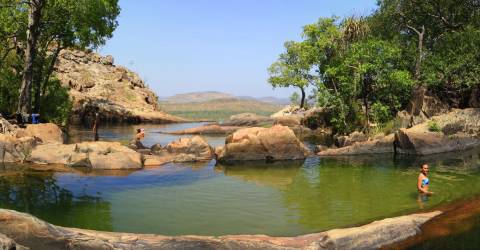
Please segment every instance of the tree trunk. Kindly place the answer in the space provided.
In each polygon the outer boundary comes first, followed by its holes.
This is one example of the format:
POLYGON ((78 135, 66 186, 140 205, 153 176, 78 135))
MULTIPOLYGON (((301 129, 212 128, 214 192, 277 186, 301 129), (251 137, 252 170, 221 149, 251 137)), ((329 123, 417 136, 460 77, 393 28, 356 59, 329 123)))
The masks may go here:
POLYGON ((27 37, 26 45, 25 58, 23 73, 22 82, 20 90, 18 104, 17 109, 17 113, 22 113, 31 114, 31 107, 33 74, 34 72, 34 63, 36 52, 36 46, 39 33, 38 32, 38 28, 41 16, 41 11, 43 7, 45 0, 30 0, 28 4, 29 4, 28 16, 28 28, 26 33, 27 37))
POLYGON ((299 87, 301 91, 301 97, 300 108, 304 108, 305 104, 305 91, 303 87, 299 87))
POLYGON ((420 79, 421 71, 421 66, 423 59, 423 43, 425 31, 425 27, 423 25, 420 33, 418 33, 419 38, 418 45, 418 57, 415 72, 415 79, 418 80, 420 79))
POLYGON ((34 108, 35 113, 39 113, 41 108, 41 106, 40 101, 43 96, 45 96, 47 87, 50 77, 53 72, 55 64, 57 60, 59 54, 63 47, 59 46, 58 46, 53 53, 51 57, 51 61, 50 61, 46 71, 42 74, 42 78, 39 79, 41 80, 37 83, 38 87, 38 92, 36 92, 35 105, 35 110, 34 108))

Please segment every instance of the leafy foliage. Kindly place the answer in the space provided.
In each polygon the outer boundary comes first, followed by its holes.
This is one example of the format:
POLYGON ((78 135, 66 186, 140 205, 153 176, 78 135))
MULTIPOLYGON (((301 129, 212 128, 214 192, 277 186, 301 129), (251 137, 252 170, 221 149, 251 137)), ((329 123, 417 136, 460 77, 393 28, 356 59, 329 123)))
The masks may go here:
POLYGON ((430 92, 440 97, 453 107, 468 107, 468 99, 480 85, 480 4, 475 0, 380 0, 376 11, 369 16, 340 18, 336 17, 321 18, 315 23, 304 26, 302 40, 298 42, 290 42, 285 46, 286 50, 273 65, 282 64, 286 70, 271 71, 270 84, 280 86, 276 81, 278 77, 288 83, 308 82, 315 86, 314 94, 317 98, 317 105, 330 109, 332 115, 330 122, 337 133, 348 133, 357 129, 369 130, 372 125, 378 128, 389 127, 398 111, 405 108, 408 103, 413 89, 420 85, 427 86, 430 92), (295 55, 293 61, 288 59, 295 55))

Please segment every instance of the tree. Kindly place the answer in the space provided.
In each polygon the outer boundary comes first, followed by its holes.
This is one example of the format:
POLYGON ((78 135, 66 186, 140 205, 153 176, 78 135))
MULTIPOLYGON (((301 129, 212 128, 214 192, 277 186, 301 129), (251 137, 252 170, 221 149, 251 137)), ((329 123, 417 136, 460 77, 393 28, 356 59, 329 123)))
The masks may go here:
POLYGON ((31 106, 32 88, 33 80, 34 62, 36 54, 36 47, 39 34, 39 24, 42 13, 42 10, 45 4, 45 0, 29 0, 28 5, 28 26, 26 34, 26 40, 25 59, 24 64, 22 81, 20 89, 19 102, 18 101, 17 113, 31 113, 31 106))
POLYGON ((80 1, 58 0, 30 0, 26 3, 17 1, 5 7, 10 11, 27 12, 28 24, 25 38, 18 34, 21 29, 17 29, 16 35, 8 41, 21 41, 16 43, 20 49, 16 54, 24 54, 24 58, 22 74, 22 80, 18 102, 17 113, 31 113, 32 107, 32 91, 34 94, 35 112, 39 112, 42 100, 47 94, 49 82, 55 82, 51 77, 58 56, 63 49, 73 47, 80 49, 95 48, 105 43, 106 39, 110 38, 118 24, 116 20, 120 10, 117 0, 86 0, 80 1))
POLYGON ((290 97, 290 101, 292 105, 296 105, 296 104, 300 103, 300 97, 298 93, 296 92, 294 92, 290 97))
POLYGON ((308 61, 310 51, 307 44, 292 42, 286 42, 285 45, 286 52, 280 55, 278 60, 270 66, 269 71, 270 75, 269 82, 274 88, 279 87, 295 87, 299 88, 301 93, 300 108, 305 107, 306 90, 307 86, 311 84, 315 81, 315 77, 311 73, 311 66, 308 61))

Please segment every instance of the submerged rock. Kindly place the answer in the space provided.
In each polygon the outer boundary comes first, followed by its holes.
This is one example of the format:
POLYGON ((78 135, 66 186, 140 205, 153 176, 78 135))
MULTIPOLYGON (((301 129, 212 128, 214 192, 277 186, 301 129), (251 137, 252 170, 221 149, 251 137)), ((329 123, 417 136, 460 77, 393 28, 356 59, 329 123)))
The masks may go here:
POLYGON ((27 214, 5 209, 0 209, 0 233, 7 235, 20 244, 37 249, 46 249, 50 250, 65 249, 66 245, 70 249, 312 249, 377 249, 406 239, 418 235, 421 231, 420 226, 442 213, 438 211, 426 213, 409 215, 381 220, 359 227, 332 230, 324 232, 293 237, 272 237, 264 235, 242 235, 213 237, 207 236, 165 236, 149 234, 138 234, 107 232, 61 227, 50 224, 27 214))
POLYGON ((291 160, 304 159, 309 155, 309 151, 302 142, 300 142, 291 129, 285 126, 276 125, 270 128, 264 128, 256 127, 243 129, 239 130, 227 137, 225 146, 221 149, 217 149, 217 160, 226 162, 233 161, 258 160, 291 160))

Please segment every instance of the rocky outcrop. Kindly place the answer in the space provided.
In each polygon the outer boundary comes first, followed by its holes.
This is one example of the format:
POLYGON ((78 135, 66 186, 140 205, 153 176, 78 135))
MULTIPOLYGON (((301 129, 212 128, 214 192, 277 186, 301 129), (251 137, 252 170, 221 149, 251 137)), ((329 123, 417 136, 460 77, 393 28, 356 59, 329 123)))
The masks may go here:
POLYGON ((228 126, 247 127, 269 125, 270 125, 274 123, 274 119, 267 117, 251 113, 241 113, 243 114, 239 114, 231 116, 230 119, 220 124, 223 126, 228 126))
POLYGON ((179 130, 171 132, 161 132, 165 134, 180 135, 224 135, 232 133, 239 129, 243 128, 245 127, 235 126, 223 126, 216 124, 210 124, 198 127, 197 127, 181 130, 179 130))
POLYGON ((13 135, 7 134, 0 134, 0 163, 9 162, 11 163, 16 162, 22 162, 27 161, 30 154, 32 150, 39 142, 38 140, 33 137, 23 137, 19 138, 13 135))
POLYGON ((334 142, 336 147, 345 147, 350 146, 358 142, 363 142, 368 141, 369 137, 365 134, 361 132, 355 131, 353 132, 347 136, 343 135, 337 136, 334 137, 334 142))
POLYGON ((387 136, 379 138, 368 140, 355 142, 346 146, 338 148, 331 148, 321 149, 318 153, 319 156, 343 156, 354 155, 373 154, 377 154, 394 153, 394 135, 392 134, 387 136))
POLYGON ((234 161, 257 160, 291 160, 304 159, 309 155, 309 151, 302 142, 300 142, 291 129, 285 126, 276 125, 270 128, 263 128, 257 127, 242 129, 237 131, 226 138, 225 146, 221 149, 217 149, 217 160, 225 162, 234 161))
POLYGON ((212 237, 208 236, 181 236, 173 237, 148 234, 136 234, 105 232, 61 227, 52 225, 27 214, 5 209, 0 209, 0 232, 21 244, 36 249, 47 249, 51 250, 60 249, 178 249, 306 249, 314 250, 329 249, 375 249, 395 243, 416 235, 421 232, 420 228, 423 224, 442 213, 438 211, 420 214, 415 214, 381 220, 360 227, 331 230, 324 232, 293 237, 272 237, 264 235, 244 235, 212 237))
POLYGON ((17 129, 16 136, 19 137, 33 137, 38 138, 41 143, 63 143, 64 139, 62 130, 55 124, 51 123, 44 123, 40 124, 28 124, 25 129, 20 129, 22 128, 17 129))
POLYGON ((142 155, 124 146, 117 142, 105 142, 99 141, 97 142, 86 142, 75 144, 45 144, 36 146, 32 151, 30 155, 27 159, 31 162, 39 164, 62 164, 73 167, 86 167, 94 169, 140 169, 143 167, 142 162, 142 155))
POLYGON ((472 109, 458 109, 446 114, 432 117, 429 121, 420 124, 408 129, 400 129, 395 135, 395 140, 396 152, 401 154, 424 155, 447 152, 454 151, 463 151, 480 145, 480 109, 472 109), (432 131, 432 128, 438 129, 438 131, 432 131))
POLYGON ((433 95, 430 95, 425 87, 417 87, 414 91, 410 102, 406 110, 398 113, 397 116, 403 128, 408 128, 426 121, 427 120, 436 115, 440 115, 449 112, 449 107, 444 103, 437 97, 433 95))
POLYGON ((162 165, 166 163, 173 162, 191 162, 206 161, 210 160, 214 158, 214 150, 201 136, 195 136, 191 138, 180 138, 168 144, 164 148, 157 144, 151 147, 151 155, 145 155, 145 166, 157 166, 162 165))
POLYGON ((135 73, 122 66, 116 66, 112 57, 110 56, 103 57, 95 53, 75 50, 63 50, 59 55, 55 68, 55 75, 61 82, 63 86, 68 87, 70 96, 73 101, 73 108, 71 117, 71 121, 75 123, 85 122, 87 120, 92 120, 95 108, 99 108, 101 119, 116 122, 155 122, 159 123, 176 122, 185 121, 182 119, 159 111, 157 97, 153 91, 149 89, 143 80, 135 73))

